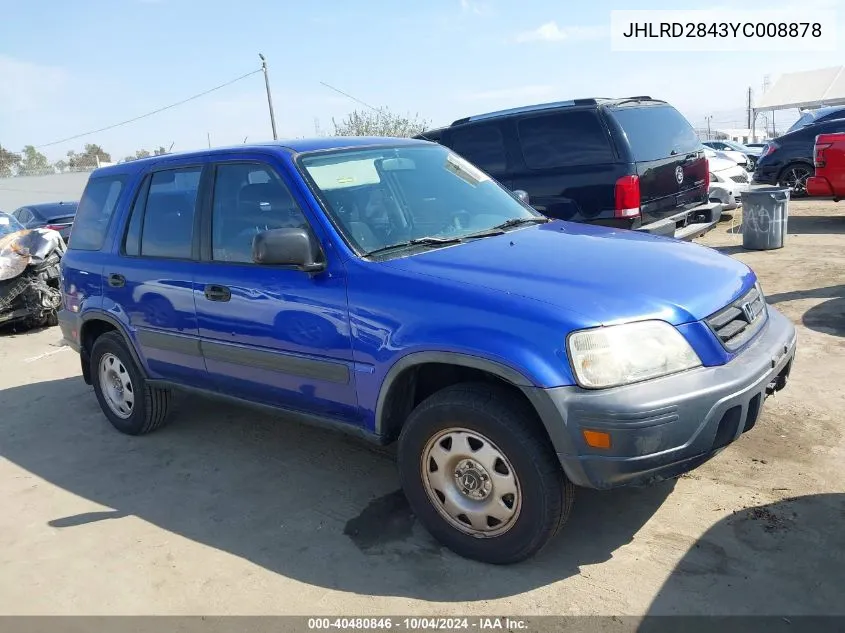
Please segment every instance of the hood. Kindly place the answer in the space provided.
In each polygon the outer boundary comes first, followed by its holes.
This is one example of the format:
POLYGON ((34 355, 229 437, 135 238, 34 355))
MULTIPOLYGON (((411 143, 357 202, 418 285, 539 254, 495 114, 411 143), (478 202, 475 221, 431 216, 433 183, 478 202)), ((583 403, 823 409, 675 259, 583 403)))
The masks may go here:
POLYGON ((43 262, 45 258, 56 250, 62 255, 65 251, 65 245, 59 233, 50 229, 39 228, 30 230, 26 229, 10 233, 0 237, 0 281, 11 279, 19 275, 31 264, 37 264, 43 262))
POLYGON ((728 158, 717 155, 712 157, 708 158, 709 168, 711 172, 716 172, 726 170, 726 169, 737 168, 741 169, 735 161, 728 158))
POLYGON ((749 268, 740 262, 706 247, 631 231, 558 221, 528 227, 500 235, 383 262, 385 266, 409 273, 438 278, 456 285, 470 285, 543 302, 580 315, 587 322, 597 326, 649 318, 661 319, 676 325, 702 319, 722 308, 754 284, 755 276, 749 268))

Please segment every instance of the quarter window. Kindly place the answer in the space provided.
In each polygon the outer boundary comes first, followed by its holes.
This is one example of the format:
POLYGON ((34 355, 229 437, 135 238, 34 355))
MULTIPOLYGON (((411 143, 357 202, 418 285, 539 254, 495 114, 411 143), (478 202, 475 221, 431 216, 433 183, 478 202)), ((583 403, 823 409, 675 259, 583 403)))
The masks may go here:
POLYGON ((79 203, 69 244, 69 248, 80 250, 97 251, 102 247, 108 227, 124 185, 125 181, 124 175, 91 178, 86 186, 79 203))
POLYGON ((507 164, 503 134, 497 124, 476 125, 473 124, 464 128, 457 128, 451 131, 448 145, 457 153, 488 173, 495 175, 505 171, 507 164))

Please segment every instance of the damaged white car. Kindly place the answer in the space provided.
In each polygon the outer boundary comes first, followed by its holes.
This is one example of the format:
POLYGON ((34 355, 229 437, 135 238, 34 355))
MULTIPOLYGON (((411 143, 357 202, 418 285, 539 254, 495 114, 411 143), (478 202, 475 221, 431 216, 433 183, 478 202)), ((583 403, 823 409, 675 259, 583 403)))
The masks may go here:
POLYGON ((709 200, 722 203, 723 212, 738 208, 741 204, 741 193, 748 190, 750 185, 749 173, 741 166, 723 154, 705 147, 705 154, 708 160, 710 173, 709 200))
POLYGON ((59 264, 65 252, 65 244, 59 233, 50 229, 26 229, 13 217, 0 211, 0 327, 9 326, 28 328, 57 324, 57 311, 61 303, 61 296, 59 288, 59 264))

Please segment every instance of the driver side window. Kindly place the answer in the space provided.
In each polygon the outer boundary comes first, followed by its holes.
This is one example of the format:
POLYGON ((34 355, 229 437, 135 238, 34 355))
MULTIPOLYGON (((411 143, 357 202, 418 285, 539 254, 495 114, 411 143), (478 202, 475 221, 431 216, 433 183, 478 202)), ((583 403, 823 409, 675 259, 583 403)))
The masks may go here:
POLYGON ((258 164, 233 163, 217 165, 214 185, 212 209, 212 259, 216 261, 243 263, 253 263, 252 251, 253 239, 259 232, 281 228, 308 228, 307 220, 287 187, 271 167, 258 164))

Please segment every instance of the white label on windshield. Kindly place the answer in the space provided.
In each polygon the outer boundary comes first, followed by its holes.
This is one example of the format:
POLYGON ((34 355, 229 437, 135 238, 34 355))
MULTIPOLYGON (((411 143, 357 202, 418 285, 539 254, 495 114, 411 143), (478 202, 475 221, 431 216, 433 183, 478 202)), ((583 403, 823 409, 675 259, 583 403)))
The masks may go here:
POLYGON ((485 181, 490 180, 489 176, 464 159, 450 152, 447 156, 445 167, 472 185, 478 184, 485 181))
POLYGON ((0 217, 0 225, 8 225, 9 223, 9 218, 7 217, 0 217))

